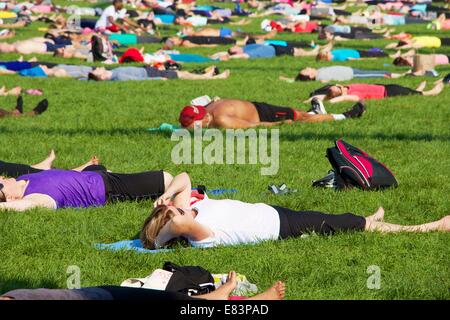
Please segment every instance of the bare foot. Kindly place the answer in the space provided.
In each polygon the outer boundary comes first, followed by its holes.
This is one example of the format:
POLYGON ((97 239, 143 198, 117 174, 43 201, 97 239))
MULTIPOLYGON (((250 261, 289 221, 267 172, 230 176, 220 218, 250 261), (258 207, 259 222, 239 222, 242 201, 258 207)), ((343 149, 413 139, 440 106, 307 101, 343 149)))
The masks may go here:
POLYGON ((285 283, 281 281, 277 281, 273 286, 262 293, 254 296, 248 299, 249 300, 283 300, 285 297, 285 283))
POLYGON ((44 170, 48 170, 52 168, 52 164, 56 157, 54 150, 52 149, 50 153, 46 159, 40 163, 31 166, 34 168, 44 170))
POLYGON ((427 83, 426 81, 422 81, 417 88, 416 91, 423 91, 425 88, 427 83))
POLYGON ((384 217, 385 211, 383 207, 379 207, 376 212, 372 215, 368 217, 366 217, 366 222, 369 218, 372 221, 383 221, 384 219, 384 217))
POLYGON ((438 228, 439 232, 440 231, 450 232, 450 215, 448 215, 443 218, 439 220, 440 224, 440 226, 438 228))
POLYGON ((17 96, 21 94, 22 92, 22 88, 20 87, 16 87, 12 89, 7 92, 7 95, 17 96))
POLYGON ((208 294, 197 296, 201 298, 209 300, 228 300, 230 295, 235 289, 237 285, 236 273, 235 271, 231 271, 228 276, 227 282, 214 291, 208 294))
POLYGON ((33 57, 29 59, 28 62, 37 62, 38 61, 37 57, 33 57))
POLYGON ((212 77, 212 79, 225 79, 229 77, 230 75, 230 70, 228 69, 226 70, 220 74, 212 77))

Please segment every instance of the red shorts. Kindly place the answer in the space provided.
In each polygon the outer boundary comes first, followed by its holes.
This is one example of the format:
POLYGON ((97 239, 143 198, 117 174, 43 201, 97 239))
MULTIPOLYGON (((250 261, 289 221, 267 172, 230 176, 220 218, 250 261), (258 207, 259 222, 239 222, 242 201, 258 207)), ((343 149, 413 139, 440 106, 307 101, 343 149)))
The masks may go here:
POLYGON ((113 24, 113 25, 110 26, 105 28, 105 29, 115 33, 120 31, 119 27, 113 24))

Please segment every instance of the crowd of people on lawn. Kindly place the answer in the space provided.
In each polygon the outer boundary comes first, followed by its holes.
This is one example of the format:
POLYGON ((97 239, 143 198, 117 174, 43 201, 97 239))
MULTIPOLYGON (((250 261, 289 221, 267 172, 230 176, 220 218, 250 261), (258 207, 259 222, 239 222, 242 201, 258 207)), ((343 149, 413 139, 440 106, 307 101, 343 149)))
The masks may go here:
MULTIPOLYGON (((63 77, 91 81, 172 80, 224 80, 232 76, 230 70, 219 71, 220 62, 235 59, 267 59, 289 55, 299 60, 314 57, 327 65, 319 68, 303 68, 292 77, 280 75, 278 82, 319 81, 323 84, 303 102, 312 104, 307 110, 255 101, 221 98, 208 99, 203 103, 192 103, 181 109, 178 119, 183 128, 249 128, 286 124, 337 121, 360 118, 367 109, 367 101, 402 96, 438 96, 450 81, 449 75, 438 77, 438 67, 449 64, 450 53, 418 54, 424 48, 436 49, 450 46, 450 37, 429 35, 438 30, 450 30, 450 5, 442 1, 399 1, 379 0, 319 1, 287 0, 265 1, 251 0, 234 2, 232 6, 198 5, 192 0, 168 1, 146 0, 114 0, 106 7, 61 7, 48 0, 21 2, 13 0, 0 3, 0 52, 21 55, 17 60, 0 62, 0 75, 16 74, 29 77, 63 77), (355 68, 335 63, 354 60, 391 58, 394 65, 411 67, 407 72, 355 68), (343 42, 354 40, 388 39, 393 41, 384 48, 359 49, 342 47, 343 42), (409 76, 436 77, 436 82, 427 90, 426 80, 414 89, 395 84, 396 79, 409 76), (184 54, 177 51, 199 46, 208 47, 229 46, 226 50, 217 52, 208 57, 184 54), (42 37, 14 40, 21 31, 38 22, 46 23, 42 37), (324 102, 335 103, 347 101, 355 103, 348 111, 338 114, 328 114, 324 102), (79 59, 86 64, 68 64, 48 62, 29 56, 46 54, 63 59, 79 59), (419 24, 426 35, 395 33, 395 27, 404 24, 419 24), (201 70, 185 71, 186 66, 191 59, 202 59, 213 64, 201 70), (250 23, 255 19, 262 20, 260 33, 246 33, 237 28, 250 23), (179 33, 161 38, 161 29, 168 25, 179 26, 179 33), (159 44, 160 50, 146 53, 137 45, 159 44), (279 40, 283 33, 299 33, 298 41, 279 40), (390 84, 365 84, 367 78, 390 79, 390 84), (304 41, 301 36, 304 32, 317 34, 317 41, 304 41), (73 22, 72 15, 83 17, 73 22), (344 83, 357 78, 359 83, 344 83)), ((130 174, 110 172, 95 156, 82 166, 72 169, 53 168, 54 151, 43 162, 33 165, 0 161, 0 211, 26 211, 38 208, 52 209, 99 207, 108 203, 153 199, 154 205, 140 232, 140 241, 144 248, 155 250, 181 243, 195 247, 208 247, 243 244, 299 237, 307 233, 326 235, 343 232, 379 232, 384 233, 450 231, 450 215, 426 224, 407 226, 385 222, 383 207, 368 216, 352 213, 332 214, 315 211, 300 211, 264 203, 249 203, 228 199, 216 200, 194 190, 188 173, 173 175, 163 169, 130 174)), ((75 290, 57 289, 21 289, 2 294, 0 300, 15 299, 210 299, 227 300, 236 286, 236 273, 230 272, 227 282, 214 292, 193 297, 174 292, 109 286, 84 288, 75 290)), ((19 87, 9 89, 2 87, 0 94, 17 96, 16 106, 11 110, 0 109, 0 118, 40 115, 47 110, 49 103, 45 98, 30 112, 23 111, 23 89, 19 87)), ((284 282, 276 282, 270 289, 249 299, 283 299, 285 294, 284 282)))

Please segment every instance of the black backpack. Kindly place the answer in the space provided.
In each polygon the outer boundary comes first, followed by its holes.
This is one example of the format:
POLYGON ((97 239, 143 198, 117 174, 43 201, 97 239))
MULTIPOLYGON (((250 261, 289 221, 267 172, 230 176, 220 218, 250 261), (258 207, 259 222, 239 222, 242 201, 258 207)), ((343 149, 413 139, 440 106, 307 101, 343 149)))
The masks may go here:
POLYGON ((355 187, 361 188, 364 190, 376 190, 391 187, 395 187, 399 184, 392 172, 383 164, 369 155, 361 149, 357 148, 342 140, 336 140, 335 147, 327 148, 326 155, 333 168, 328 175, 321 179, 312 182, 314 187, 328 187, 338 189, 343 189, 355 187))
POLYGON ((214 279, 210 272, 201 267, 197 266, 179 266, 175 264, 170 262, 166 262, 162 268, 167 271, 174 273, 173 274, 169 281, 165 290, 170 291, 177 292, 190 295, 197 295, 206 294, 211 292, 215 290, 214 279))

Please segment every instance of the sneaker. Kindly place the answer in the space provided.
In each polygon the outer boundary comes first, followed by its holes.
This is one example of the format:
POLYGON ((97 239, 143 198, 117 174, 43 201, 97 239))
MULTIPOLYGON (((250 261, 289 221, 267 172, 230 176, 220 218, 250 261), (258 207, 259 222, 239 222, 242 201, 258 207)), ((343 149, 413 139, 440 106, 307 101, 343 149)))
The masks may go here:
POLYGON ((366 109, 365 105, 361 102, 357 102, 350 110, 343 113, 346 118, 357 118, 361 117, 366 110, 366 109))
POLYGON ((327 114, 327 113, 323 104, 318 98, 313 98, 311 102, 311 107, 308 111, 308 112, 312 112, 316 114, 327 114))

